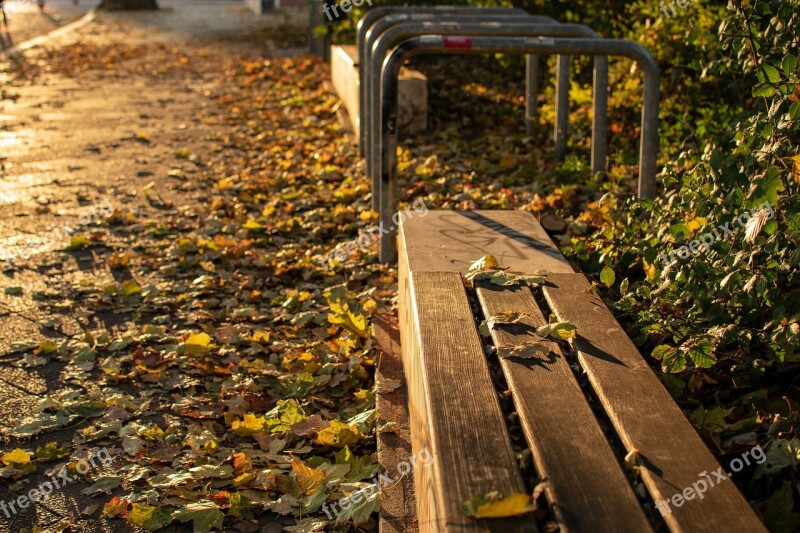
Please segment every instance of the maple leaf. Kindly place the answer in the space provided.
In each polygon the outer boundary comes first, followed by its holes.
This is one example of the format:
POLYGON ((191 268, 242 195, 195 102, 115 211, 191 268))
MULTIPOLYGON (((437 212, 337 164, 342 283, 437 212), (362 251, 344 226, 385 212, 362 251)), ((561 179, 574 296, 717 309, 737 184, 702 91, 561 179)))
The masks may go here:
POLYGON ((315 493, 322 485, 327 477, 323 471, 310 467, 297 458, 293 458, 291 464, 293 472, 294 471, 296 480, 300 488, 301 494, 308 496, 315 493))

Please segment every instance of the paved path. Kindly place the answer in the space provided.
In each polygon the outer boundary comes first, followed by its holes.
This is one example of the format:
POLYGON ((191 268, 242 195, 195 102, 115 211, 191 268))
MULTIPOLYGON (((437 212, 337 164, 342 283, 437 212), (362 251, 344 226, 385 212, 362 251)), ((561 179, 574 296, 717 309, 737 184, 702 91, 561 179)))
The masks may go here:
MULTIPOLYGON (((234 54, 257 55, 280 49, 299 54, 306 30, 286 25, 306 18, 301 11, 258 18, 232 1, 161 0, 161 13, 100 14, 96 21, 41 48, 31 50, 12 63, 0 59, 0 257, 17 257, 16 266, 0 275, 0 451, 21 445, 29 449, 53 441, 68 447, 74 446, 75 428, 50 433, 32 443, 11 437, 9 432, 23 418, 34 413, 37 402, 56 391, 92 389, 92 383, 70 384, 63 374, 63 365, 55 361, 39 366, 22 365, 13 345, 21 340, 61 342, 81 335, 88 323, 79 309, 67 304, 44 311, 41 302, 66 285, 114 283, 115 276, 104 263, 94 261, 91 253, 64 254, 56 251, 70 240, 62 228, 90 222, 108 206, 146 220, 178 212, 192 213, 206 197, 193 181, 199 162, 175 155, 184 152, 199 154, 200 159, 225 137, 226 126, 209 118, 210 93, 225 86, 224 68, 234 54), (83 67, 88 61, 96 66, 89 71, 83 67)), ((81 513, 98 500, 79 494, 86 484, 75 482, 63 491, 9 518, 0 512, 0 533, 25 531, 37 526, 49 532, 73 519, 75 531, 134 531, 126 522, 100 520, 98 508, 88 515, 81 513)), ((48 30, 50 8, 59 10, 61 22, 76 18, 92 6, 83 0, 76 8, 70 1, 53 0, 43 15, 33 6, 11 14, 12 39, 16 42, 48 30)), ((28 488, 0 478, 0 501, 8 501, 44 480, 45 468, 40 468, 28 488)), ((126 328, 127 318, 97 313, 98 326, 113 332, 126 328)))
POLYGON ((99 2, 95 0, 79 0, 77 4, 72 0, 46 0, 44 9, 40 10, 36 0, 5 0, 5 9, 9 25, 5 28, 0 21, 0 50, 7 48, 51 31, 77 19, 84 15, 99 2))

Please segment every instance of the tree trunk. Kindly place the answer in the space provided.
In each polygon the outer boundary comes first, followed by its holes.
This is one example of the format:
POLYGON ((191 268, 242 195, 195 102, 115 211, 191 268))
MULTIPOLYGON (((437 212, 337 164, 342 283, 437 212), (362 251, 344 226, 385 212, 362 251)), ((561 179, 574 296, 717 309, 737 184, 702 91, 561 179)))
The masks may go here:
POLYGON ((116 10, 155 10, 159 9, 156 0, 102 0, 101 4, 98 7, 98 9, 111 11, 116 10))

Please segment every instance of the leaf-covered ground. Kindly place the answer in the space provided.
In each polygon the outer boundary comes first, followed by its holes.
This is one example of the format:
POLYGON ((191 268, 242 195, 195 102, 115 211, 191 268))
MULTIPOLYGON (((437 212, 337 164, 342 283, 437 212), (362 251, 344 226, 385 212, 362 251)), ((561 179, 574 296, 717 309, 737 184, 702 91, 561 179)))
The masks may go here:
MULTIPOLYGON (((20 120, 5 128, 29 146, 29 152, 0 159, 0 178, 11 182, 28 173, 37 176, 28 190, 9 189, 22 200, 9 203, 2 227, 7 240, 23 232, 51 244, 8 271, 2 281, 0 388, 5 413, 0 502, 39 485, 54 467, 80 465, 80 459, 107 448, 113 461, 88 473, 64 506, 55 509, 54 497, 36 505, 39 515, 24 522, 26 528, 111 531, 126 528, 255 531, 374 530, 378 495, 364 500, 335 524, 319 507, 364 486, 376 474, 374 373, 378 355, 371 332, 371 318, 378 309, 394 305, 396 272, 379 264, 374 246, 328 268, 317 260, 346 244, 376 220, 362 162, 335 117, 341 102, 327 91, 328 67, 313 57, 264 57, 214 42, 110 42, 124 32, 116 23, 100 22, 80 33, 81 39, 5 67, 0 105, 20 120), (43 235, 68 220, 71 229, 48 241, 43 235), (104 204, 112 207, 83 220, 80 214, 104 204)), ((637 255, 625 264, 613 263, 623 232, 631 230, 614 199, 634 190, 636 169, 632 162, 638 133, 634 97, 637 86, 626 63, 613 68, 611 142, 616 148, 605 181, 588 177, 589 90, 585 84, 573 84, 573 136, 567 160, 561 165, 550 158, 548 130, 523 135, 521 68, 502 68, 493 57, 417 61, 430 78, 432 132, 402 142, 399 167, 403 203, 421 200, 434 209, 521 209, 533 212, 572 258, 591 269, 608 264, 597 279, 612 297, 636 290, 656 284, 652 265, 637 255)), ((697 371, 690 377, 661 374, 705 438, 722 456, 763 441, 773 414, 772 437, 790 435, 796 416, 778 404, 795 381, 761 391, 758 408, 732 391, 733 377, 697 371)), ((763 510, 769 490, 763 480, 749 487, 763 510)), ((552 88, 542 96, 542 120, 553 120, 552 88)), ((768 504, 790 516, 792 500, 768 504)), ((619 314, 629 325, 636 317, 619 314)))

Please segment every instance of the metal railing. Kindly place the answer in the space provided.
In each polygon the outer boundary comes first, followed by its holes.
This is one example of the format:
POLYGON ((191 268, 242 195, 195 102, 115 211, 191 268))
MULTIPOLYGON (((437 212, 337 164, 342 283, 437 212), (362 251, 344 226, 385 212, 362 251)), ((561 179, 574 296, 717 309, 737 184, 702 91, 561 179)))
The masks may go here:
MULTIPOLYGON (((373 47, 371 61, 362 68, 367 72, 371 81, 366 85, 368 109, 366 120, 361 125, 367 129, 366 174, 373 184, 373 208, 379 211, 379 203, 376 198, 382 196, 380 176, 383 172, 381 160, 382 144, 380 132, 381 72, 386 56, 390 50, 406 39, 422 35, 451 35, 529 37, 543 36, 550 37, 575 37, 598 38, 596 32, 587 26, 576 24, 543 24, 524 19, 513 22, 460 23, 456 22, 405 22, 394 25, 379 36, 373 47)), ((592 173, 604 171, 607 151, 608 61, 606 57, 595 57, 594 72, 592 143, 592 173)), ((558 106, 554 137, 556 150, 566 148, 569 82, 569 58, 559 54, 558 106)))
MULTIPOLYGON (((412 56, 427 53, 474 53, 560 54, 600 56, 623 56, 635 60, 644 73, 644 89, 641 122, 640 161, 638 195, 643 198, 652 198, 655 193, 655 177, 657 170, 659 92, 660 74, 657 63, 645 48, 631 41, 613 39, 591 39, 511 37, 490 37, 466 34, 454 36, 429 35, 404 38, 384 61, 379 84, 382 88, 380 114, 381 149, 380 202, 379 210, 382 227, 391 228, 392 214, 397 206, 397 177, 396 173, 397 153, 397 103, 399 70, 405 60, 412 56)), ((381 237, 380 248, 380 261, 392 264, 397 259, 396 240, 381 237)))

